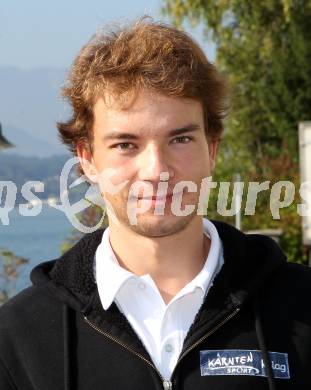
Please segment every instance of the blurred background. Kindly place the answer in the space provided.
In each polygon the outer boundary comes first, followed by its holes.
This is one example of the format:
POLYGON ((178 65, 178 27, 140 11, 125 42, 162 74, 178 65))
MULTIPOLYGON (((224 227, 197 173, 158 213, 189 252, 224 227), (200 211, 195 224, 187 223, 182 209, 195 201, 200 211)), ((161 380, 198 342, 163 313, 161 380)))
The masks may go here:
MULTIPOLYGON (((309 123, 311 117, 311 0, 264 0, 257 2, 246 0, 229 1, 157 0, 108 1, 104 0, 73 0, 48 2, 36 1, 3 0, 0 4, 0 150, 0 182, 13 181, 17 187, 16 207, 9 212, 9 224, 4 224, 0 217, 0 304, 30 284, 29 271, 37 264, 57 257, 81 236, 72 226, 63 213, 52 207, 59 199, 59 174, 69 155, 57 138, 56 122, 69 115, 70 110, 60 96, 60 90, 72 61, 80 49, 97 29, 109 22, 126 22, 147 14, 155 19, 173 23, 189 32, 202 46, 210 61, 214 62, 227 77, 231 88, 231 109, 219 155, 215 179, 230 182, 270 181, 271 185, 278 180, 290 180, 298 189, 300 184, 298 123, 309 123), (44 182, 44 193, 36 194, 44 203, 42 211, 37 217, 21 216, 17 206, 26 202, 20 191, 23 184, 31 180, 44 182)), ((243 215, 247 193, 240 192, 242 210, 234 216, 221 217, 216 212, 217 192, 212 193, 207 214, 209 218, 222 219, 246 231, 260 231, 277 239, 291 261, 308 264, 308 247, 303 239, 301 218, 296 211, 300 200, 297 189, 292 205, 282 208, 279 220, 271 218, 269 193, 262 193, 258 199, 256 213, 252 216, 243 215)), ((95 207, 79 217, 91 225, 100 217, 100 209, 95 207)), ((0 190, 0 209, 4 207, 7 189, 3 184, 0 190)), ((83 186, 73 191, 72 200, 77 199, 84 190, 83 186)))

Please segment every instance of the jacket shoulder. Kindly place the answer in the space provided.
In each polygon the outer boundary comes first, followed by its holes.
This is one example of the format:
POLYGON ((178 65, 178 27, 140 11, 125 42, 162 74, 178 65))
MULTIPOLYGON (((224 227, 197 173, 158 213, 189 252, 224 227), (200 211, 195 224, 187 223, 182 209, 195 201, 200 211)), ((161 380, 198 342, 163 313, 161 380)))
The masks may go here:
POLYGON ((25 331, 25 327, 29 325, 29 323, 40 322, 42 321, 42 317, 50 311, 53 312, 53 306, 59 305, 59 302, 47 293, 47 289, 46 284, 42 286, 31 286, 23 290, 0 307, 0 339, 4 334, 9 334, 12 332, 18 332, 18 330, 25 331))
POLYGON ((273 308, 281 307, 294 319, 298 319, 311 328, 311 308, 310 304, 311 288, 311 270, 309 267, 293 263, 285 263, 271 278, 268 285, 265 286, 264 291, 265 301, 267 305, 273 308))
POLYGON ((311 292, 311 268, 307 266, 295 263, 286 262, 280 270, 278 274, 278 277, 282 283, 287 283, 291 289, 303 290, 307 289, 311 292))

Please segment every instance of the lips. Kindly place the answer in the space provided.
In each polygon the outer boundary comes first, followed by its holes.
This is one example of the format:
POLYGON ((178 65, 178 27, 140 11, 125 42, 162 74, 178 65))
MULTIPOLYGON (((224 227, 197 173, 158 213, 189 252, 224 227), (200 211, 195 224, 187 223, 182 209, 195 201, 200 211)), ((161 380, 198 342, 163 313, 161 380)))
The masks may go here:
POLYGON ((166 195, 159 196, 145 197, 140 197, 137 199, 142 200, 140 199, 147 200, 163 200, 167 198, 169 198, 173 196, 173 194, 168 194, 166 195))
POLYGON ((171 193, 157 196, 145 197, 138 197, 138 200, 147 200, 158 201, 162 201, 167 199, 171 200, 174 194, 174 196, 178 196, 182 195, 182 192, 180 192, 175 194, 171 193))

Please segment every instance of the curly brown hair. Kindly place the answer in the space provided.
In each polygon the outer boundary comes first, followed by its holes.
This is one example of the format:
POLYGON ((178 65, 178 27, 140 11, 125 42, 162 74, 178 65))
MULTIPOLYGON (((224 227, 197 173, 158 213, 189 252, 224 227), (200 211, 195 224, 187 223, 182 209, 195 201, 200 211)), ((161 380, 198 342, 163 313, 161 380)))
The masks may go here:
POLYGON ((130 94, 136 93, 143 88, 147 88, 159 93, 175 97, 192 98, 202 103, 204 111, 205 129, 208 139, 218 139, 223 131, 223 120, 226 114, 227 102, 226 83, 215 67, 207 58, 203 51, 195 41, 185 32, 163 23, 155 22, 150 18, 145 17, 134 23, 126 26, 102 31, 94 35, 91 39, 81 50, 74 62, 69 75, 67 83, 63 89, 63 95, 69 102, 72 108, 72 115, 69 120, 57 124, 61 141, 76 155, 76 145, 82 141, 92 150, 93 132, 93 108, 96 101, 99 97, 105 98, 105 94, 110 93, 121 102, 130 94))

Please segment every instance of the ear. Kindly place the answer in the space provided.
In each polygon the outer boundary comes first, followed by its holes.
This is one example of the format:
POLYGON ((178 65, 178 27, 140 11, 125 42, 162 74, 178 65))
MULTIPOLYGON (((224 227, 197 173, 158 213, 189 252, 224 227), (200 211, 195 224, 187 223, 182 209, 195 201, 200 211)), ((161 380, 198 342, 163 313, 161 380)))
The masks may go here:
POLYGON ((212 139, 209 143, 209 149, 210 167, 212 172, 214 171, 216 162, 217 153, 220 140, 218 139, 212 139))
POLYGON ((94 163, 93 156, 89 145, 84 142, 80 142, 77 144, 76 151, 77 155, 79 159, 81 167, 84 173, 87 177, 92 183, 97 183, 98 181, 98 177, 97 179, 98 173, 96 167, 94 163))

